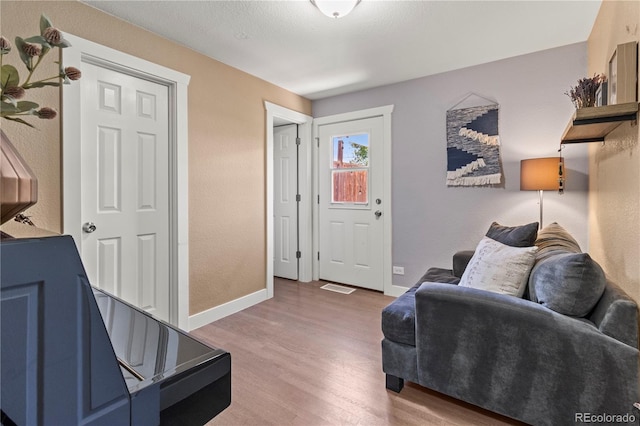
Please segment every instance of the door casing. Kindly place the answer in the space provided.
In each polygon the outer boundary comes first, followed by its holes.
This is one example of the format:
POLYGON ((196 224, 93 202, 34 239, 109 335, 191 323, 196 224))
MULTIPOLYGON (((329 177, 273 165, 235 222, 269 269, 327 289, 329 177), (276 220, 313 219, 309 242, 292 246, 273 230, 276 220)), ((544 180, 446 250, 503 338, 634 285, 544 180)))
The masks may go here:
POLYGON ((301 140, 299 151, 299 191, 301 198, 299 213, 299 248, 301 255, 299 262, 299 281, 308 282, 312 280, 313 255, 312 240, 312 198, 313 194, 312 181, 312 117, 266 101, 264 103, 266 114, 266 169, 267 237, 266 278, 267 298, 273 297, 273 269, 274 245, 275 241, 274 234, 274 152, 273 119, 277 117, 299 125, 299 136, 301 140))
MULTIPOLYGON (((62 51, 64 64, 79 64, 85 62, 167 86, 169 90, 169 183, 170 297, 169 318, 171 323, 188 331, 189 317, 188 184, 188 137, 187 92, 190 76, 67 33, 65 36, 72 46, 62 51)), ((63 232, 72 236, 77 244, 80 240, 82 222, 80 201, 81 191, 80 181, 81 131, 80 85, 63 86, 62 99, 64 109, 62 127, 63 232)))

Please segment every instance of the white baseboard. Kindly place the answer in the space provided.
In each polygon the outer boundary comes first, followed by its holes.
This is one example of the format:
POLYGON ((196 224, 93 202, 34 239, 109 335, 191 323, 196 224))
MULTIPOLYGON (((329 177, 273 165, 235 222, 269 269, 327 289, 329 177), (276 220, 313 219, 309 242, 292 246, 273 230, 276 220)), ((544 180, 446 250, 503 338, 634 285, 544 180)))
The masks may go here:
POLYGON ((188 321, 188 331, 190 331, 245 309, 261 302, 267 300, 267 289, 263 289, 258 291, 234 300, 193 315, 189 316, 188 321))
POLYGON ((390 288, 386 288, 384 292, 385 295, 394 297, 398 297, 405 293, 409 288, 392 284, 390 288))

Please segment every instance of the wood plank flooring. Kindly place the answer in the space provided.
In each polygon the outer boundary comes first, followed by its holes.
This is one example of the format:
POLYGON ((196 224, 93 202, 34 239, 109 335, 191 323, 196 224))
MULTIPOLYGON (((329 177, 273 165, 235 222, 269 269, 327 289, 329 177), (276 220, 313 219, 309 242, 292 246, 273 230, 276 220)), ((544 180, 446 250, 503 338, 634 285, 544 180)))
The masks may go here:
POLYGON ((399 394, 386 390, 381 364, 381 309, 394 299, 377 292, 360 289, 349 295, 319 289, 323 282, 301 283, 275 278, 274 298, 193 331, 193 335, 213 345, 229 351, 232 357, 232 405, 211 421, 209 425, 455 425, 502 425, 519 423, 410 383, 399 394))

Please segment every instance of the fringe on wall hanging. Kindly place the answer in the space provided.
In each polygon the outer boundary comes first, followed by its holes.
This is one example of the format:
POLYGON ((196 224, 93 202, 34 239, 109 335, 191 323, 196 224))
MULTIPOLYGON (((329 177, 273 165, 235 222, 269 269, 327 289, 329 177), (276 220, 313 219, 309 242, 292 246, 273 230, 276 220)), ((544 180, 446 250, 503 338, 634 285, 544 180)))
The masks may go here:
POLYGON ((499 148, 500 144, 498 125, 499 105, 491 100, 474 93, 467 95, 450 109, 446 112, 447 140, 447 187, 499 185, 502 181, 502 174, 499 148))

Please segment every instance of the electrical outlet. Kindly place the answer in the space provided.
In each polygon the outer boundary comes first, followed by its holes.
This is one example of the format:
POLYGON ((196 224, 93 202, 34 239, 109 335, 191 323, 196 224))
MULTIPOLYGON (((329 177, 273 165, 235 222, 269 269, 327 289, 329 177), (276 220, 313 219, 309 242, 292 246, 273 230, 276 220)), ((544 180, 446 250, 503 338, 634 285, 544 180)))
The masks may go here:
POLYGON ((398 275, 404 275, 404 267, 398 266, 393 266, 393 270, 392 268, 393 274, 398 275))

